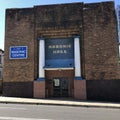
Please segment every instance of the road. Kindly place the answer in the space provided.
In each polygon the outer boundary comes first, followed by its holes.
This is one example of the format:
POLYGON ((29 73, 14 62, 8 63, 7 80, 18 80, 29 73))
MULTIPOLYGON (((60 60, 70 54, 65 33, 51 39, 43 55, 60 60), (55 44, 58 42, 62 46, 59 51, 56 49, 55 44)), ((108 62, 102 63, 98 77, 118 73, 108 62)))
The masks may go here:
POLYGON ((0 120, 120 120, 120 109, 101 108, 94 108, 90 107, 86 108, 87 107, 76 107, 64 106, 60 106, 42 105, 37 105, 19 104, 2 104, 1 102, 0 107, 0 120))

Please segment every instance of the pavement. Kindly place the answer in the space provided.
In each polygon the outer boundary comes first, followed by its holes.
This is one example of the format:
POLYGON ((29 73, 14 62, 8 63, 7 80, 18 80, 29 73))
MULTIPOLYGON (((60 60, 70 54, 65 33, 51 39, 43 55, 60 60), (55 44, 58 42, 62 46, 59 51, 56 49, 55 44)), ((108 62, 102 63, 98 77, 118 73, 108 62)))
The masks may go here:
POLYGON ((43 105, 54 105, 65 106, 69 106, 84 107, 95 107, 110 108, 115 108, 120 109, 120 103, 116 103, 110 102, 112 103, 108 102, 104 102, 88 101, 82 101, 66 99, 42 99, 28 98, 24 98, 12 97, 8 97, 0 96, 0 103, 12 103, 27 104, 35 104, 40 105, 38 104, 43 105))

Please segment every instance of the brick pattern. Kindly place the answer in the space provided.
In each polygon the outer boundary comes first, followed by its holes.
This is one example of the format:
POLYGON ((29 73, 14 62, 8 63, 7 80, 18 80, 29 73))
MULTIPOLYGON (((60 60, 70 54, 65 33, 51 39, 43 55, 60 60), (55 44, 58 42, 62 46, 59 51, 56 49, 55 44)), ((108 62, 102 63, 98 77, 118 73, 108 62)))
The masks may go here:
POLYGON ((29 98, 33 97, 33 82, 4 82, 3 85, 3 91, 2 95, 5 96, 20 97, 29 97, 29 98))
POLYGON ((82 100, 86 100, 87 98, 87 97, 86 94, 87 96, 86 89, 86 80, 74 80, 74 98, 82 100))
POLYGON ((49 30, 53 28, 54 29, 59 29, 64 28, 62 29, 75 28, 73 29, 78 28, 78 27, 81 23, 82 19, 83 18, 79 16, 82 16, 82 9, 83 3, 79 3, 75 4, 74 3, 72 4, 68 4, 54 5, 48 6, 50 5, 42 6, 37 6, 35 7, 35 11, 37 15, 36 18, 37 18, 35 22, 36 22, 36 30, 46 30, 50 29, 49 30))
POLYGON ((48 5, 44 6, 37 6, 33 8, 23 9, 8 9, 6 12, 6 21, 5 54, 5 65, 4 80, 5 82, 22 81, 32 81, 38 77, 38 44, 37 37, 53 38, 57 38, 72 37, 77 34, 81 35, 81 40, 82 66, 82 73, 83 77, 89 80, 92 79, 116 79, 120 78, 119 72, 118 61, 117 39, 116 24, 114 10, 113 2, 103 2, 105 3, 91 4, 85 4, 81 3, 73 4, 53 5, 49 6, 48 5), (24 45, 28 46, 28 60, 9 60, 9 47, 13 45, 24 45), (28 73, 28 68, 30 70, 28 73), (35 12, 35 17, 34 15, 35 12))
POLYGON ((34 98, 45 98, 45 81, 34 81, 34 98))
POLYGON ((33 9, 29 9, 29 8, 27 9, 7 9, 6 12, 6 23, 5 40, 5 55, 4 64, 5 62, 4 69, 4 82, 22 82, 33 81, 34 79, 34 40, 34 18, 33 9), (28 58, 26 59, 17 59, 13 60, 9 59, 9 52, 10 46, 28 46, 28 58))
MULTIPOLYGON (((55 5, 47 6, 49 5, 43 6, 37 6, 34 8, 36 13, 36 17, 35 22, 36 25, 35 30, 35 39, 39 38, 37 37, 52 38, 64 38, 73 37, 75 35, 80 35, 81 37, 81 41, 82 43, 83 31, 83 25, 82 23, 83 19, 82 15, 83 13, 82 9, 83 5, 83 3, 78 3, 76 4, 69 4, 55 5)), ((35 51, 35 57, 36 55, 35 62, 35 66, 36 70, 35 72, 35 76, 38 76, 38 51, 38 41, 36 41, 35 45, 37 49, 35 51)))
POLYGON ((87 98, 88 100, 92 100, 107 101, 120 101, 120 80, 87 80, 86 82, 87 94, 87 98))
POLYGON ((88 80, 103 80, 116 79, 120 79, 120 73, 119 75, 120 70, 118 64, 118 48, 117 41, 116 22, 114 9, 114 5, 113 2, 102 2, 104 3, 96 4, 86 4, 85 7, 87 9, 84 9, 84 40, 85 66, 85 78, 88 80))

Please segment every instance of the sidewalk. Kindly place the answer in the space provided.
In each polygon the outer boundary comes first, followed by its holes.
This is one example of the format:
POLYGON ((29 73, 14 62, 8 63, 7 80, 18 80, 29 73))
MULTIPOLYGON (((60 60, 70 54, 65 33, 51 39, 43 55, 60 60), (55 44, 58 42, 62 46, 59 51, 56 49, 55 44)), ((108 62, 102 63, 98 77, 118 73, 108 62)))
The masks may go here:
POLYGON ((120 103, 113 103, 103 102, 99 102, 83 101, 67 100, 60 100, 56 99, 58 100, 48 99, 39 99, 29 98, 25 98, 9 97, 4 97, 0 96, 0 103, 12 103, 27 104, 35 104, 40 105, 38 104, 43 105, 56 105, 69 106, 84 107, 95 107, 110 108, 115 108, 120 109, 120 103))

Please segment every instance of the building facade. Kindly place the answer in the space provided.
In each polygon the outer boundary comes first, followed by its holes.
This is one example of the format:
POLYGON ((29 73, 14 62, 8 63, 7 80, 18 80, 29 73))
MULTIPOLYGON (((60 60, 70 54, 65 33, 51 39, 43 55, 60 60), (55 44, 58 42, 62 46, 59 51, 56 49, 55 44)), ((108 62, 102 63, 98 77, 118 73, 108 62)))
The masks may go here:
POLYGON ((0 51, 0 95, 2 92, 2 86, 3 78, 3 74, 4 62, 4 52, 1 48, 0 51))
POLYGON ((120 100, 120 73, 118 61, 118 46, 116 26, 116 19, 115 15, 114 2, 103 2, 99 3, 94 3, 88 4, 80 3, 60 4, 52 5, 34 6, 33 8, 11 9, 6 9, 6 19, 5 42, 5 68, 3 86, 3 95, 8 96, 31 97, 37 98, 60 97, 70 97, 78 99, 103 100, 120 100))

